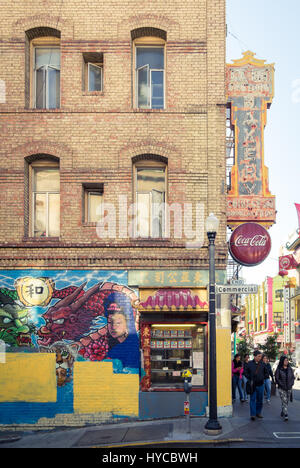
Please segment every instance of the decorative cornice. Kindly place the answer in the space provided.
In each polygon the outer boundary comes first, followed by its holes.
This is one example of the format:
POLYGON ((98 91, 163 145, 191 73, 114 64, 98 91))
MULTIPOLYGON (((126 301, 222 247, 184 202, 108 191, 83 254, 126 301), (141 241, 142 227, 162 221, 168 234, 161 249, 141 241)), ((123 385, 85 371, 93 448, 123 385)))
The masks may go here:
MULTIPOLYGON (((253 56, 257 55, 251 51, 247 50, 249 51, 243 52, 243 57, 239 59, 236 59, 232 60, 233 64, 228 64, 229 67, 235 66, 239 67, 247 64, 256 66, 261 67, 267 66, 266 65, 266 60, 262 59, 258 59, 253 56)), ((269 66, 274 66, 274 63, 270 64, 267 65, 269 66)))

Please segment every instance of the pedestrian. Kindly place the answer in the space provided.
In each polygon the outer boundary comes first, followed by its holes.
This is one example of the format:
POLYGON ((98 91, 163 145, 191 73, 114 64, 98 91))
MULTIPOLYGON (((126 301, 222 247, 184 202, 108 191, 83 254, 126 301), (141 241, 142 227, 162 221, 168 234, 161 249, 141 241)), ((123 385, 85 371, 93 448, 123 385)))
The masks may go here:
POLYGON ((244 401, 247 401, 248 403, 248 396, 246 388, 247 379, 245 373, 246 375, 246 370, 248 365, 249 359, 250 358, 249 354, 247 354, 244 356, 243 365, 243 370, 242 381, 242 385, 244 396, 244 401))
POLYGON ((263 418, 262 413, 263 406, 264 386, 264 382, 267 377, 268 379, 268 373, 265 365, 261 362, 262 356, 261 351, 257 350, 253 353, 254 359, 248 363, 246 370, 246 377, 249 381, 247 386, 249 387, 250 399, 250 417, 253 422, 256 418, 263 418))
POLYGON ((242 384, 243 366, 240 354, 236 354, 232 362, 232 398, 233 402, 235 401, 236 397, 236 388, 238 388, 241 403, 242 402, 244 402, 244 396, 242 388, 242 384))
POLYGON ((268 373, 268 377, 264 382, 264 388, 266 395, 266 400, 269 405, 270 403, 271 395, 271 379, 273 383, 274 383, 274 377, 272 369, 267 355, 263 355, 263 356, 262 360, 267 369, 268 373))
POLYGON ((288 403, 291 398, 292 394, 292 388, 294 384, 294 380, 295 380, 293 371, 286 356, 281 356, 278 366, 275 373, 275 379, 278 386, 282 407, 281 416, 286 422, 288 419, 288 403))

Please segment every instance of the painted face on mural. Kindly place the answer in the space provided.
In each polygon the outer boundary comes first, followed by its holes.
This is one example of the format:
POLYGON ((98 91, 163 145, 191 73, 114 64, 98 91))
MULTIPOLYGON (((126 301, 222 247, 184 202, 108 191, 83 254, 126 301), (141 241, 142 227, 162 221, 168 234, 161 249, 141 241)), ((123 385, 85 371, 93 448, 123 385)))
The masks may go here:
POLYGON ((39 329, 38 333, 39 337, 38 341, 39 345, 47 346, 51 344, 56 341, 60 341, 62 339, 73 339, 74 331, 72 326, 76 321, 76 316, 72 312, 70 308, 66 307, 61 309, 57 311, 53 311, 49 310, 42 316, 47 324, 39 329))
POLYGON ((115 304, 111 304, 108 310, 108 317, 107 321, 108 327, 108 331, 112 337, 116 339, 121 342, 126 339, 128 335, 128 331, 126 318, 121 309, 115 304))
POLYGON ((74 361, 74 357, 66 348, 60 349, 58 348, 56 351, 56 369, 57 385, 60 386, 64 386, 70 379, 72 374, 72 370, 74 361))
POLYGON ((31 339, 31 333, 35 332, 35 327, 29 320, 29 310, 25 308, 22 308, 16 304, 12 305, 8 304, 0 308, 0 339, 6 343, 12 346, 29 346, 32 344, 31 339))

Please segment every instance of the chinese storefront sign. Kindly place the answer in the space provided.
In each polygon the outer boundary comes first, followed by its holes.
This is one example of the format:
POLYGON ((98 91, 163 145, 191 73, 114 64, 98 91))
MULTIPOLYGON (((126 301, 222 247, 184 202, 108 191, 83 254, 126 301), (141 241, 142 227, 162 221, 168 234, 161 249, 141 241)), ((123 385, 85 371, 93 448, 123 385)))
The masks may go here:
MULTIPOLYGON (((209 281, 208 276, 208 270, 130 270, 128 273, 128 284, 131 285, 143 287, 160 287, 206 287, 209 281)), ((216 270, 216 282, 223 284, 225 283, 226 273, 224 270, 216 270)))
POLYGON ((254 59, 254 53, 246 51, 242 59, 234 60, 233 64, 227 65, 226 76, 228 101, 231 105, 231 124, 234 128, 235 142, 235 161, 231 173, 231 188, 227 198, 227 223, 232 228, 243 222, 252 221, 259 222, 269 227, 275 222, 275 198, 270 192, 268 186, 268 170, 264 164, 264 128, 266 124, 267 108, 271 105, 274 93, 274 64, 265 64, 265 60, 254 59))

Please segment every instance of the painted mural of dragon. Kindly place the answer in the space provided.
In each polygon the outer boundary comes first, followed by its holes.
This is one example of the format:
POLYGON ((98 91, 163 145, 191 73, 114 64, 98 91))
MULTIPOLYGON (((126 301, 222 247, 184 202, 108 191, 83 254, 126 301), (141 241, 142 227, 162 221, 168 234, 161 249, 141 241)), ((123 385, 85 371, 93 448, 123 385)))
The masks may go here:
POLYGON ((108 349, 108 341, 106 320, 103 320, 104 316, 104 302, 107 297, 114 292, 125 294, 130 298, 134 313, 137 306, 137 298, 134 292, 125 286, 107 282, 103 284, 99 283, 95 285, 87 291, 84 291, 85 283, 78 287, 71 287, 60 290, 55 290, 54 298, 62 298, 49 308, 42 316, 46 323, 37 331, 38 339, 38 345, 42 347, 47 347, 52 345, 56 342, 63 341, 77 345, 79 349, 79 353, 85 358, 93 361, 105 359, 108 349))

